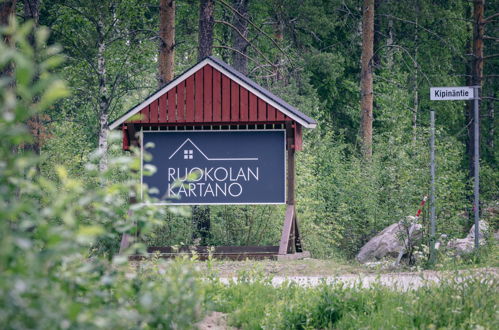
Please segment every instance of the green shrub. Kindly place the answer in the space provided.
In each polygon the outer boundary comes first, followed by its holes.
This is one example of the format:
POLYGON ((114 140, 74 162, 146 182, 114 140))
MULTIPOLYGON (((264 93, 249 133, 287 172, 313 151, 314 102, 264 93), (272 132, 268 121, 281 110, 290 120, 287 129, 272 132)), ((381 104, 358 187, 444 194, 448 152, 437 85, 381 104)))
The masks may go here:
MULTIPOLYGON (((0 327, 12 329, 38 328, 42 329, 135 328, 182 329, 191 328, 201 313, 202 287, 196 278, 196 273, 184 264, 157 265, 138 272, 121 265, 127 256, 112 257, 112 250, 106 248, 107 255, 99 252, 101 242, 113 241, 115 246, 122 233, 127 231, 147 234, 164 211, 138 204, 133 206, 134 214, 127 215, 129 193, 137 190, 135 178, 122 181, 112 180, 118 175, 138 169, 138 157, 117 157, 110 160, 109 170, 101 174, 95 165, 97 154, 85 167, 85 180, 69 175, 65 168, 58 166, 50 178, 38 172, 39 157, 21 150, 20 146, 32 140, 25 123, 31 116, 45 110, 67 94, 66 84, 51 73, 62 60, 55 46, 46 46, 48 31, 43 28, 34 31, 30 23, 19 26, 13 20, 10 26, 2 29, 0 39, 0 72, 12 72, 0 78, 0 327), (27 38, 33 30, 36 50, 31 48, 27 38), (7 45, 4 35, 9 35, 12 42, 7 45)), ((139 251, 144 247, 135 242, 129 252, 139 251)))

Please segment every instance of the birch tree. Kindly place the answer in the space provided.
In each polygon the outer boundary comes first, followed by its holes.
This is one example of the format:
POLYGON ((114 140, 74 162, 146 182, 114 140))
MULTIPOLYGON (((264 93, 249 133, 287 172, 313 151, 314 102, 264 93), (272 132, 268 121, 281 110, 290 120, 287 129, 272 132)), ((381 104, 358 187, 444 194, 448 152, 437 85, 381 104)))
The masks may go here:
POLYGON ((100 154, 99 169, 103 172, 107 167, 109 124, 114 112, 122 111, 123 97, 138 89, 148 87, 148 83, 144 83, 144 77, 153 61, 153 55, 146 40, 157 38, 157 31, 152 31, 146 18, 145 12, 147 8, 142 1, 127 0, 121 1, 114 0, 90 1, 62 0, 47 4, 48 12, 57 12, 57 16, 49 23, 59 41, 64 45, 65 51, 68 56, 67 73, 73 88, 72 102, 65 105, 73 118, 77 118, 93 132, 97 138, 97 146, 100 154))

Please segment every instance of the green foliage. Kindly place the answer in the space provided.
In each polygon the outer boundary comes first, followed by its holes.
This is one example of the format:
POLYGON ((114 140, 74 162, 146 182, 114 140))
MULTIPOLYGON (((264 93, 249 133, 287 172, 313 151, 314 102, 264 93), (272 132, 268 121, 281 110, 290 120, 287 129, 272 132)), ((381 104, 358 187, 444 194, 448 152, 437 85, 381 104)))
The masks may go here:
POLYGON ((235 326, 250 329, 255 329, 260 327, 261 321, 265 316, 265 308, 267 304, 275 299, 276 292, 271 289, 271 279, 262 275, 263 273, 256 270, 239 272, 237 281, 231 281, 228 285, 222 284, 215 280, 211 282, 207 289, 206 298, 209 308, 226 313, 230 313, 230 320, 235 326))
MULTIPOLYGON (((421 0, 414 2, 377 1, 376 5, 374 74, 374 157, 368 164, 359 156, 361 20, 361 4, 358 0, 249 1, 247 37, 251 44, 247 47, 249 77, 253 79, 319 122, 319 129, 305 132, 305 149, 297 155, 297 207, 305 247, 316 257, 353 257, 367 240, 386 226, 416 212, 423 196, 429 194, 428 143, 429 109, 436 110, 437 140, 437 232, 457 238, 471 227, 472 187, 467 176, 466 140, 467 136, 466 101, 436 102, 428 100, 429 86, 459 86, 468 84, 470 41, 472 37, 471 3, 466 1, 453 2, 421 0)), ((72 94, 44 110, 51 117, 47 127, 50 137, 42 147, 42 159, 38 166, 44 176, 58 181, 57 166, 64 165, 69 177, 97 186, 99 180, 84 168, 97 144, 101 77, 105 80, 109 100, 109 120, 116 118, 156 89, 157 53, 158 3, 150 0, 100 1, 55 0, 41 3, 40 22, 54 31, 51 38, 61 44, 67 59, 58 70, 69 83, 72 94), (107 70, 103 76, 97 74, 99 41, 104 41, 106 48, 103 55, 107 70), (99 19, 107 33, 100 33, 99 19)), ((211 233, 208 245, 278 244, 283 218, 283 208, 263 206, 211 207, 211 233)), ((481 141, 482 199, 484 208, 497 200, 498 181, 494 104, 497 98, 497 59, 485 58, 485 74, 482 105, 481 141)), ((180 73, 196 63, 199 1, 177 1, 176 9, 175 73, 180 73)), ((154 217, 163 224, 146 236, 145 243, 151 245, 193 244, 193 222, 182 215, 164 211, 154 217)), ((216 3, 213 54, 230 63, 233 31, 230 25, 235 14, 223 3, 216 3)), ((117 237, 107 237, 95 245, 97 251, 113 251, 117 245, 117 237)), ((485 39, 486 55, 498 53, 495 40, 485 39)), ((126 174, 112 171, 107 177, 112 181, 130 180, 126 174)), ((497 12, 496 3, 486 3, 485 17, 497 12)), ((118 141, 112 141, 111 156, 121 157, 118 141)), ((427 207, 420 220, 424 225, 427 240, 428 214, 427 207)), ((24 69, 18 73, 21 80, 30 78, 30 70, 24 69)), ((486 23, 486 31, 493 31, 497 21, 486 23)), ((128 212, 125 202, 117 217, 128 212)), ((497 221, 492 218, 492 226, 497 229, 497 221)))
MULTIPOLYGON (((402 219, 406 216, 415 214, 424 195, 428 194, 428 190, 423 188, 429 181, 428 168, 428 154, 425 146, 427 137, 425 130, 421 129, 415 133, 423 136, 413 140, 408 133, 405 138, 388 134, 379 136, 375 154, 371 162, 366 163, 360 157, 349 151, 348 146, 341 137, 335 137, 332 132, 323 133, 321 144, 307 143, 298 161, 299 215, 302 221, 304 241, 307 247, 317 256, 341 255, 352 257, 369 238, 387 226, 402 219)), ((451 143, 443 143, 437 147, 439 151, 437 161, 439 165, 437 186, 439 209, 439 221, 438 230, 443 233, 454 234, 461 233, 466 222, 457 212, 465 202, 465 188, 463 174, 459 169, 460 161, 458 152, 451 143)), ((315 139, 309 135, 309 140, 315 139)))
MULTIPOLYGON (((44 45, 49 33, 46 29, 34 30, 36 51, 30 48, 27 38, 33 27, 29 23, 18 26, 13 20, 8 28, 2 28, 0 42, 0 70, 10 69, 12 73, 2 76, 0 94, 0 236, 0 326, 15 329, 38 328, 52 329, 59 328, 190 328, 201 311, 199 302, 202 291, 194 272, 184 264, 162 265, 148 268, 146 272, 129 269, 122 265, 127 255, 111 258, 114 250, 106 248, 108 258, 103 258, 99 251, 99 243, 107 239, 116 247, 119 236, 124 232, 148 233, 164 211, 146 206, 134 205, 132 214, 126 214, 129 193, 138 190, 134 178, 121 182, 109 180, 118 173, 128 173, 139 166, 138 157, 122 157, 110 159, 110 169, 102 174, 97 169, 96 162, 99 155, 93 155, 85 167, 87 182, 69 175, 66 169, 60 166, 55 169, 53 178, 36 173, 37 156, 18 151, 19 144, 31 141, 25 122, 31 116, 45 109, 67 94, 64 82, 51 73, 60 59, 57 47, 44 45), (10 45, 3 40, 6 35, 10 37, 10 45)), ((129 252, 141 250, 142 245, 135 243, 129 252)))
POLYGON ((448 249, 444 246, 437 250, 436 260, 437 262, 435 268, 439 270, 471 269, 473 268, 499 267, 499 247, 492 237, 492 233, 488 233, 486 236, 490 240, 485 244, 480 246, 480 248, 469 253, 460 255, 456 255, 455 251, 448 249))
MULTIPOLYGON (((211 236, 207 241, 207 245, 237 246, 246 245, 274 245, 280 239, 282 222, 284 215, 284 208, 264 205, 258 206, 231 206, 216 206, 210 207, 211 227, 210 232, 211 236)), ((164 218, 164 223, 153 232, 146 236, 146 243, 150 246, 159 246, 188 245, 192 243, 192 239, 194 228, 191 218, 185 216, 185 214, 174 213, 170 212, 164 218)))
POLYGON ((440 328, 496 328, 499 324, 496 313, 498 303, 499 284, 496 277, 491 274, 486 274, 478 277, 471 276, 461 277, 456 275, 441 279, 441 283, 437 286, 429 284, 417 289, 402 292, 379 285, 375 285, 367 289, 358 284, 351 286, 340 283, 332 284, 323 284, 317 287, 306 288, 293 284, 287 284, 277 287, 272 286, 269 279, 256 276, 250 281, 244 279, 239 283, 231 283, 225 287, 218 287, 215 293, 208 297, 215 302, 215 309, 230 313, 229 319, 232 325, 245 329, 377 329, 392 328, 403 329, 440 328))

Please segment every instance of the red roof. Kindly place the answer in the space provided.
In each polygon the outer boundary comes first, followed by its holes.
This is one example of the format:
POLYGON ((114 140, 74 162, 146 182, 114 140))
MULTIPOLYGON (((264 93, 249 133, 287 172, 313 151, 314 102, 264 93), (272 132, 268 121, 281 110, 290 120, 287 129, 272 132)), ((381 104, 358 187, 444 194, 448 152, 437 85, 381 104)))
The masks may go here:
POLYGON ((157 91, 109 125, 112 130, 127 122, 142 124, 225 124, 282 123, 288 121, 294 121, 307 128, 315 128, 316 122, 292 106, 237 71, 219 59, 212 57, 207 57, 157 91))

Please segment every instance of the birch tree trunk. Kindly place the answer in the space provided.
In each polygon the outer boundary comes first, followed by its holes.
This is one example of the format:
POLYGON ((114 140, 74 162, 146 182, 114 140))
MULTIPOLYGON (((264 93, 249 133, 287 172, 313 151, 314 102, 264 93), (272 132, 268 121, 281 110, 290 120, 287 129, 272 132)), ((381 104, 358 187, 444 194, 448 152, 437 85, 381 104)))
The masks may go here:
POLYGON ((363 7, 362 32, 362 43, 361 66, 361 129, 362 151, 364 158, 368 160, 372 155, 372 139, 373 109, 373 78, 372 65, 373 51, 374 29, 374 0, 364 0, 363 7))
POLYGON ((175 40, 175 0, 160 0, 160 25, 159 34, 160 38, 158 66, 159 70, 158 83, 160 87, 164 85, 173 79, 174 75, 175 40))
POLYGON ((214 12, 214 6, 215 0, 201 0, 200 3, 199 21, 198 44, 198 61, 208 56, 212 55, 213 42, 214 12))
POLYGON ((97 69, 99 88, 99 101, 98 105, 99 127, 98 148, 101 155, 99 166, 99 171, 105 171, 108 167, 108 146, 109 124, 109 99, 106 75, 106 63, 105 56, 106 46, 104 33, 104 25, 102 17, 100 15, 97 24, 98 42, 97 65, 97 69))

